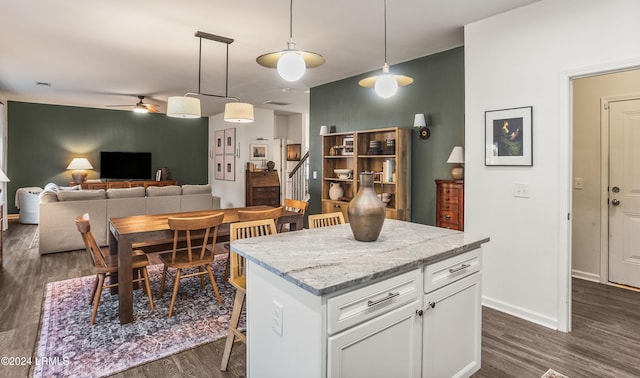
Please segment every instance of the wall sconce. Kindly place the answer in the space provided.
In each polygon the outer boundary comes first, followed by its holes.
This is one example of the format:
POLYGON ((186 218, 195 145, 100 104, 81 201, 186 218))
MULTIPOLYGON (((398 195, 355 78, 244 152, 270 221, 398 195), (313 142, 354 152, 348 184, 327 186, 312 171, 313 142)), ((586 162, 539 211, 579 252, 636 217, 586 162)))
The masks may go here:
POLYGON ((93 167, 90 163, 86 158, 73 158, 69 165, 68 164, 67 169, 72 169, 72 177, 75 184, 82 184, 85 180, 87 176, 86 169, 93 169, 93 167))
POLYGON ((430 130, 425 126, 427 126, 426 119, 424 114, 415 114, 414 119, 414 127, 420 127, 419 132, 420 138, 425 140, 429 138, 430 136, 430 130))
POLYGON ((464 152, 462 146, 455 146, 452 150, 448 159, 446 163, 457 164, 451 169, 451 174, 453 179, 458 180, 463 179, 464 175, 464 169, 462 165, 464 162, 464 152))

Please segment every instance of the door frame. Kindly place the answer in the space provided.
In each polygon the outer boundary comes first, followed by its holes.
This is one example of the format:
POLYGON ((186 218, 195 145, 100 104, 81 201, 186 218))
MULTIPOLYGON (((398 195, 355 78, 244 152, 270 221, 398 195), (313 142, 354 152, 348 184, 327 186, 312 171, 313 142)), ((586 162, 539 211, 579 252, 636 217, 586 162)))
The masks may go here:
POLYGON ((573 169, 573 110, 574 106, 573 95, 573 80, 580 78, 635 69, 640 69, 640 59, 633 59, 563 71, 559 71, 558 80, 559 86, 558 95, 559 105, 558 110, 559 116, 558 139, 560 146, 566 146, 565 150, 559 152, 558 192, 559 203, 557 216, 559 220, 558 241, 558 284, 557 288, 558 298, 557 304, 558 312, 557 329, 562 332, 571 332, 572 298, 571 292, 572 264, 572 220, 573 200, 572 185, 573 169))
POLYGON ((600 283, 609 284, 609 208, 608 204, 609 194, 609 145, 610 147, 609 132, 610 128, 609 123, 609 104, 612 102, 640 99, 640 93, 634 93, 630 94, 610 96, 601 98, 600 108, 601 114, 600 126, 601 130, 601 200, 600 204, 601 222, 600 271, 600 283))

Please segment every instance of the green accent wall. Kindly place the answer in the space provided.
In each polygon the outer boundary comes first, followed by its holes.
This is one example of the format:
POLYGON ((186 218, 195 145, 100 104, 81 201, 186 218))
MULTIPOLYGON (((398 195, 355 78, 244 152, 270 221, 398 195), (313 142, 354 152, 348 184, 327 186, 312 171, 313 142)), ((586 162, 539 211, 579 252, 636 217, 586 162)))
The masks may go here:
POLYGON ((88 171, 88 179, 100 178, 100 151, 152 152, 152 177, 156 169, 166 165, 170 172, 170 178, 178 180, 179 184, 206 184, 208 180, 208 119, 178 119, 155 113, 139 114, 135 112, 17 102, 10 101, 7 106, 8 118, 8 140, 7 174, 10 179, 6 198, 9 213, 17 213, 14 202, 16 190, 21 187, 42 186, 50 182, 66 186, 73 180, 66 167, 74 157, 86 157, 95 169, 88 171))
POLYGON ((454 49, 391 66, 391 73, 406 75, 414 78, 413 84, 399 89, 395 96, 387 99, 380 98, 373 90, 360 87, 358 81, 373 74, 379 74, 381 70, 348 78, 312 88, 310 94, 310 171, 318 171, 318 179, 311 178, 309 185, 311 198, 309 210, 311 214, 321 212, 321 139, 319 132, 321 125, 335 125, 337 132, 382 128, 395 126, 412 128, 415 113, 424 113, 429 119, 430 139, 420 140, 417 129, 412 132, 412 222, 435 225, 435 179, 450 179, 452 165, 445 163, 453 147, 464 144, 464 50, 461 46, 454 49))

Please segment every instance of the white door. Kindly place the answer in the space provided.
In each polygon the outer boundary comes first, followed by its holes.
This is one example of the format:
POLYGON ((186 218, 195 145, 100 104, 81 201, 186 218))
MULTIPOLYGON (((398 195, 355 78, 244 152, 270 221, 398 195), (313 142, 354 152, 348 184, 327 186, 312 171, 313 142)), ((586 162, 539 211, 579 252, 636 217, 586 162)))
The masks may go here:
POLYGON ((630 286, 640 287, 640 99, 609 102, 609 242, 609 281, 630 286))

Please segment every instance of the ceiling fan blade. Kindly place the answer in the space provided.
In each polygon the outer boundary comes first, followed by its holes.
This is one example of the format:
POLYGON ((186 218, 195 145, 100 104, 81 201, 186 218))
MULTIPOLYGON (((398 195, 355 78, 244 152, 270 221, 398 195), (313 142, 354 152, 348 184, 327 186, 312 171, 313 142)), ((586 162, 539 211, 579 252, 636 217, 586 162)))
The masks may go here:
POLYGON ((124 105, 125 104, 121 105, 106 105, 106 107, 132 107, 136 105, 134 105, 128 104, 124 105))

